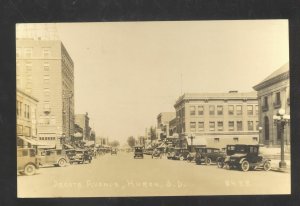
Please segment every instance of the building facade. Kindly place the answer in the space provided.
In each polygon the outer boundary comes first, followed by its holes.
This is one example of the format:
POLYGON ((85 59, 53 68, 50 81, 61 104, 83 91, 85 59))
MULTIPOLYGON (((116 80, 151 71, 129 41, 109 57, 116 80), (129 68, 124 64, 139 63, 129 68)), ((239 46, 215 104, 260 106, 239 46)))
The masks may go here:
POLYGON ((89 120, 88 113, 84 114, 75 114, 75 122, 78 126, 82 128, 83 132, 83 140, 88 140, 89 142, 91 134, 91 129, 89 125, 89 120))
POLYGON ((187 93, 178 98, 174 106, 176 111, 176 129, 178 134, 191 142, 188 144, 199 142, 199 144, 211 147, 223 148, 228 144, 258 144, 259 135, 258 130, 258 104, 256 92, 242 93, 235 91, 231 91, 228 93, 187 93))
POLYGON ((176 113, 174 112, 161 112, 157 117, 157 129, 159 132, 159 136, 157 136, 161 139, 163 139, 170 135, 169 131, 170 129, 170 127, 169 122, 176 117, 176 113))
POLYGON ((59 143, 59 139, 64 133, 68 139, 74 134, 74 63, 63 44, 60 40, 47 40, 36 38, 17 38, 16 43, 16 70, 17 88, 21 89, 30 95, 34 96, 38 99, 37 110, 37 135, 40 141, 47 141, 55 144, 59 143))
MULTIPOLYGON (((275 71, 261 82, 253 87, 258 93, 259 115, 259 119, 260 125, 262 129, 260 143, 270 146, 279 146, 281 143, 280 135, 278 135, 278 129, 277 125, 274 125, 273 115, 276 115, 281 108, 285 110, 286 114, 290 114, 290 97, 289 93, 290 89, 289 76, 289 62, 275 71)), ((284 136, 285 144, 288 145, 290 144, 290 129, 289 124, 284 131, 284 136)))
POLYGON ((31 139, 36 140, 37 136, 37 108, 38 100, 35 98, 24 92, 19 89, 17 89, 16 98, 16 112, 17 122, 16 126, 17 136, 17 146, 22 147, 28 147, 28 141, 24 141, 24 139, 31 139))

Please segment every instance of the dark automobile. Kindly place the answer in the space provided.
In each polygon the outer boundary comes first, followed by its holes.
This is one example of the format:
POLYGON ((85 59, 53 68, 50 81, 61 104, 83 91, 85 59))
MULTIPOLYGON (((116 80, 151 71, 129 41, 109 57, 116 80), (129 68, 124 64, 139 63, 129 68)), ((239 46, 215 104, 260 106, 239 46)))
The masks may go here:
POLYGON ((134 147, 134 158, 140 157, 138 158, 143 158, 143 147, 139 146, 135 146, 137 147, 134 147))
POLYGON ((151 148, 147 148, 149 149, 144 149, 143 152, 145 155, 152 155, 153 151, 153 149, 151 148))
POLYGON ((84 163, 87 161, 89 162, 87 163, 91 163, 92 158, 92 154, 87 150, 81 149, 73 149, 75 150, 70 150, 66 151, 67 156, 68 154, 70 164, 73 164, 74 162, 83 164, 84 163))
POLYGON ((205 163, 206 165, 210 165, 211 163, 215 163, 219 157, 221 157, 225 154, 221 152, 220 149, 216 148, 200 147, 201 148, 196 148, 196 153, 195 160, 196 164, 201 165, 199 164, 205 163))
POLYGON ((29 175, 33 175, 36 173, 36 169, 39 169, 40 158, 37 157, 36 154, 35 150, 30 148, 19 148, 21 149, 17 149, 17 172, 19 172, 21 174, 29 175))
POLYGON ((167 148, 167 159, 173 159, 173 158, 175 155, 175 148, 174 147, 171 147, 167 148))
POLYGON ((174 160, 186 160, 189 154, 189 150, 187 149, 178 149, 176 148, 174 153, 175 153, 173 157, 171 158, 174 160))
POLYGON ((224 162, 228 169, 235 168, 241 169, 241 170, 246 172, 247 171, 251 169, 262 168, 266 171, 270 170, 271 168, 271 164, 270 159, 265 159, 263 156, 259 155, 259 145, 236 145, 231 149, 234 149, 234 154, 231 155, 226 158, 224 162))
POLYGON ((43 151, 41 154, 41 158, 40 165, 44 166, 45 165, 52 165, 62 167, 66 166, 66 162, 67 164, 69 161, 69 159, 65 152, 61 149, 50 149, 43 151))
POLYGON ((116 156, 117 154, 117 148, 112 148, 111 151, 111 155, 115 154, 116 156))
POLYGON ((222 154, 223 152, 223 156, 218 157, 217 160, 217 165, 219 168, 223 168, 225 164, 225 162, 224 164, 226 158, 229 158, 229 156, 234 154, 235 152, 235 145, 227 145, 225 149, 224 147, 222 154))

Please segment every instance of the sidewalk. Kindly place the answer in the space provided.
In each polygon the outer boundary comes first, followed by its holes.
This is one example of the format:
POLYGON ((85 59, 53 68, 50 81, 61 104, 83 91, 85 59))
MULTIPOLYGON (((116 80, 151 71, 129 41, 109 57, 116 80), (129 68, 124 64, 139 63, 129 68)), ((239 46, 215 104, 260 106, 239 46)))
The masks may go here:
POLYGON ((291 165, 291 161, 289 160, 285 160, 287 167, 284 169, 279 168, 279 165, 280 159, 271 159, 271 170, 274 171, 281 172, 285 172, 290 173, 291 169, 290 167, 291 165))

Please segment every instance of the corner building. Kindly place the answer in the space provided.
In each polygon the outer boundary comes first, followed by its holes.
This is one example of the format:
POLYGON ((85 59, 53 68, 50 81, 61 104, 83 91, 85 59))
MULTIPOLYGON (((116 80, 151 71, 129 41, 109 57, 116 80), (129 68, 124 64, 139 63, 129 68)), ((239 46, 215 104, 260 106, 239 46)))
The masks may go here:
POLYGON ((74 134, 74 63, 63 44, 60 40, 43 40, 39 38, 17 38, 16 43, 16 67, 17 88, 21 89, 28 94, 33 96, 38 100, 37 109, 37 135, 39 140, 54 144, 59 144, 59 139, 64 133, 68 138, 74 134))
POLYGON ((258 104, 256 92, 240 93, 236 91, 231 91, 228 93, 187 93, 178 98, 174 106, 176 111, 176 128, 177 132, 181 137, 185 137, 189 145, 191 145, 191 141, 190 137, 194 135, 193 145, 197 145, 197 142, 201 142, 201 145, 205 145, 208 147, 224 148, 228 144, 258 144, 259 140, 258 125, 258 104))

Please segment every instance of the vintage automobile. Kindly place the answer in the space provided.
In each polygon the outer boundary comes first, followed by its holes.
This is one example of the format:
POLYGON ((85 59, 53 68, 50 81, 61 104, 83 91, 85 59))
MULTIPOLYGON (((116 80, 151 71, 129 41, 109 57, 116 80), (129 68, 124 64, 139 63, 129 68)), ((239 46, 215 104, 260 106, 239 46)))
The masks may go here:
POLYGON ((154 150, 151 148, 147 148, 149 149, 144 149, 143 152, 143 154, 148 155, 152 155, 152 154, 154 150))
POLYGON ((160 158, 161 160, 162 156, 162 151, 158 149, 154 149, 153 153, 152 154, 152 159, 155 158, 160 158))
POLYGON ((197 165, 199 165, 203 163, 207 164, 205 165, 211 165, 209 164, 214 163, 218 161, 216 160, 220 157, 224 156, 224 153, 221 152, 220 149, 216 148, 202 147, 198 147, 200 148, 196 148, 196 152, 195 161, 197 165))
POLYGON ((91 163, 92 158, 92 154, 87 150, 83 149, 74 149, 76 150, 71 150, 67 152, 69 159, 70 164, 73 164, 75 162, 81 164, 85 163, 87 161, 89 163, 91 163))
POLYGON ((134 149, 134 158, 140 157, 138 158, 143 158, 143 147, 141 146, 135 146, 134 149))
POLYGON ((223 152, 223 156, 218 157, 217 160, 217 164, 218 168, 223 168, 225 164, 224 162, 226 158, 230 157, 229 156, 234 154, 235 152, 235 145, 227 145, 226 148, 221 148, 223 149, 222 154, 223 152))
POLYGON ((50 150, 46 150, 41 153, 41 158, 40 165, 43 166, 48 165, 52 165, 62 167, 66 166, 66 165, 69 161, 69 159, 65 152, 61 149, 48 149, 50 150))
POLYGON ((189 153, 189 150, 187 149, 179 149, 175 148, 175 152, 173 153, 175 153, 173 157, 171 158, 174 160, 186 160, 189 153))
POLYGON ((271 160, 269 159, 264 158, 263 156, 259 155, 259 145, 236 145, 231 149, 234 149, 234 154, 227 156, 225 160, 224 161, 225 166, 229 169, 233 168, 237 168, 240 169, 245 172, 251 170, 251 169, 262 168, 266 171, 269 171, 271 168, 271 160))
POLYGON ((173 158, 175 155, 175 148, 174 147, 171 147, 167 148, 167 159, 173 159, 173 158))
POLYGON ((36 173, 36 169, 39 169, 39 166, 40 158, 36 156, 36 153, 34 149, 30 148, 21 148, 17 149, 17 172, 19 172, 21 174, 29 175, 33 175, 36 173))
POLYGON ((117 155, 117 148, 112 148, 111 151, 111 155, 114 155, 112 154, 117 155))

